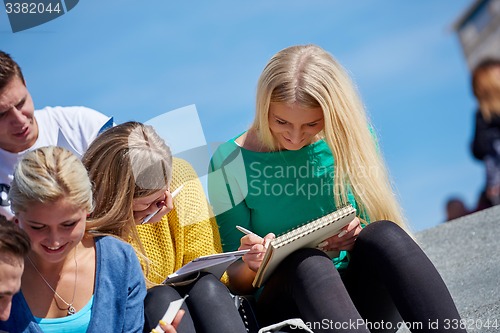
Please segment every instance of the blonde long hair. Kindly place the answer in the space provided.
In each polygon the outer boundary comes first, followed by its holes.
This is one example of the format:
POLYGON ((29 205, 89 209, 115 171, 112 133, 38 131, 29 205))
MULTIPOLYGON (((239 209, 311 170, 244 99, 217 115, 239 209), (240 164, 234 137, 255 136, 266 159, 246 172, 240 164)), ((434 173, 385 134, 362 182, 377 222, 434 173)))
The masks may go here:
POLYGON ((87 229, 94 234, 111 234, 133 244, 144 267, 144 275, 147 276, 149 269, 149 261, 138 234, 133 213, 133 199, 148 196, 158 191, 169 187, 172 176, 172 157, 170 149, 152 127, 138 122, 127 122, 111 128, 98 136, 91 144, 81 160, 87 169, 94 188, 95 209, 89 220, 87 229))
POLYGON ((328 52, 314 45, 288 47, 275 54, 267 64, 258 81, 256 101, 256 116, 250 130, 254 131, 263 145, 270 150, 277 150, 277 144, 269 128, 269 108, 271 102, 292 104, 297 102, 301 107, 312 108, 322 107, 324 118, 323 135, 333 154, 335 163, 334 198, 337 207, 348 203, 347 194, 351 189, 362 213, 367 215, 371 221, 390 220, 408 230, 401 210, 390 182, 386 168, 376 143, 362 103, 355 87, 345 70, 328 52))

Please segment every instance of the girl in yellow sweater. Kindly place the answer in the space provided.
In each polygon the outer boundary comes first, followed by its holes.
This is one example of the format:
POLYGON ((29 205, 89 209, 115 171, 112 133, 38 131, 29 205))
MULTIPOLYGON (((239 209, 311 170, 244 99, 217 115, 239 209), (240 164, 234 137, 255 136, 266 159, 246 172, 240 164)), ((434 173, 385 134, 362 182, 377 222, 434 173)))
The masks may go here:
POLYGON ((145 333, 156 326, 166 310, 170 302, 189 294, 183 307, 186 312, 177 329, 179 333, 190 332, 238 333, 247 331, 225 285, 211 274, 205 274, 191 284, 176 287, 160 285, 164 278, 195 258, 204 255, 222 252, 218 229, 196 173, 186 161, 172 157, 170 149, 152 127, 136 122, 127 122, 114 127, 101 134, 90 146, 82 160, 87 169, 94 186, 95 209, 90 218, 91 228, 94 232, 112 234, 132 243, 141 261, 146 281, 149 287, 145 302, 145 333), (175 199, 175 206, 171 192, 183 185, 182 190, 175 199), (147 217, 159 209, 158 213, 148 220, 147 217))

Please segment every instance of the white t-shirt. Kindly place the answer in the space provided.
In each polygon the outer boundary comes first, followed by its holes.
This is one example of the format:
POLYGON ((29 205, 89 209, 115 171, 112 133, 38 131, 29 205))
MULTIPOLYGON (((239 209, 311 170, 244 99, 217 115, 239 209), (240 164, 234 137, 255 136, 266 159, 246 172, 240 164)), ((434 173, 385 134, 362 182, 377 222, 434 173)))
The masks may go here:
POLYGON ((8 192, 13 176, 14 167, 25 152, 33 150, 40 147, 52 145, 60 146, 68 149, 80 157, 87 149, 89 145, 97 136, 100 132, 109 127, 113 126, 113 118, 105 116, 101 113, 86 107, 74 106, 76 107, 49 107, 33 112, 38 125, 39 134, 37 140, 33 146, 23 152, 17 153, 13 153, 0 149, 0 214, 5 216, 9 219, 13 216, 7 198, 8 192))

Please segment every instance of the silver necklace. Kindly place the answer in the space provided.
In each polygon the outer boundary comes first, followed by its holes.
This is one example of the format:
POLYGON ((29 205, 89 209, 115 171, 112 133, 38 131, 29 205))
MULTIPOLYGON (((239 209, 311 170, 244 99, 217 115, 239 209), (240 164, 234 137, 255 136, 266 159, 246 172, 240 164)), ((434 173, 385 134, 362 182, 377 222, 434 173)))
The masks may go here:
MULTIPOLYGON (((67 306, 67 314, 68 316, 72 315, 76 313, 76 311, 73 305, 74 299, 75 299, 76 289, 78 270, 76 255, 77 248, 75 247, 74 259, 75 263, 75 279, 73 295, 72 299, 70 303, 66 302, 51 286, 41 273, 33 262, 30 258, 29 255, 27 257, 31 264, 42 279, 54 294, 58 298, 67 306)), ((57 301, 56 304, 57 306, 57 301)))

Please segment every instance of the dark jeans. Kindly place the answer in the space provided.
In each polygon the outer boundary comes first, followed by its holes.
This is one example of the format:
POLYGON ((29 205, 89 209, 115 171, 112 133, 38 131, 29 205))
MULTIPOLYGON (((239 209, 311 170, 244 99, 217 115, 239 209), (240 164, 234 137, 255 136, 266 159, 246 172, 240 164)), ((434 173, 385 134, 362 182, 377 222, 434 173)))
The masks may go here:
POLYGON ((350 262, 347 269, 340 274, 326 255, 317 249, 302 249, 292 254, 284 260, 266 284, 257 302, 257 316, 262 325, 266 325, 294 317, 301 317, 315 333, 330 332, 395 332, 404 320, 412 332, 467 332, 463 330, 447 330, 446 326, 460 320, 460 316, 445 284, 432 263, 416 243, 397 225, 388 221, 380 221, 369 225, 362 230, 351 253, 350 262))
POLYGON ((204 274, 194 282, 186 286, 174 287, 164 285, 151 288, 148 291, 144 302, 145 306, 145 321, 144 332, 149 332, 155 327, 164 314, 171 302, 183 297, 184 295, 189 294, 188 298, 182 307, 186 312, 177 330, 178 333, 198 332, 199 333, 246 333, 245 327, 227 287, 211 274, 204 274))

